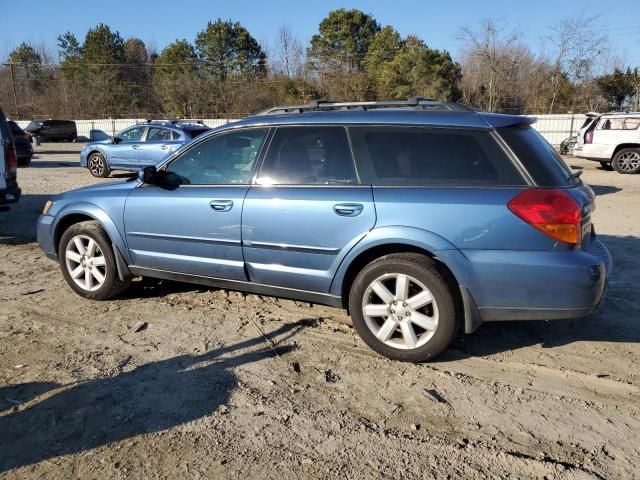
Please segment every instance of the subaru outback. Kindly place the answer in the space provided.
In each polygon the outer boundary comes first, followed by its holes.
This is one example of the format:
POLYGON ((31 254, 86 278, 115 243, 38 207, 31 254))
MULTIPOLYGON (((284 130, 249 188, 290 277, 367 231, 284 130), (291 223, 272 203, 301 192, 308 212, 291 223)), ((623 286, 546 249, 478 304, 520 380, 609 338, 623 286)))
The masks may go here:
POLYGON ((133 277, 154 277, 318 303, 346 309, 363 341, 379 353, 393 359, 416 362, 429 360, 446 349, 460 329, 469 334, 485 321, 563 319, 586 316, 601 302, 611 267, 610 254, 597 236, 591 221, 595 194, 532 127, 532 118, 477 112, 457 104, 414 98, 406 102, 314 103, 307 105, 276 108, 205 133, 158 165, 140 170, 137 178, 70 191, 48 201, 38 224, 38 242, 48 257, 57 260, 68 285, 85 299, 108 300, 126 289, 133 277))

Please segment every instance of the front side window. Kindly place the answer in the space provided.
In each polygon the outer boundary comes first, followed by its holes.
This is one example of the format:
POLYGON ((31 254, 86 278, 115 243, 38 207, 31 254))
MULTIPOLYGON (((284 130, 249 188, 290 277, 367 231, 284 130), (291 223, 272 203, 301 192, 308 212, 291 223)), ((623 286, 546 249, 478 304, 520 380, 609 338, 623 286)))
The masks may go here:
POLYGON ((216 135, 199 142, 177 157, 168 165, 167 170, 180 176, 184 184, 201 185, 215 185, 250 184, 253 168, 258 155, 267 133, 269 129, 250 129, 216 135))
POLYGON ((155 127, 150 127, 148 132, 146 142, 154 142, 171 141, 171 131, 167 129, 163 128, 155 127))
POLYGON ((357 184, 357 178, 346 132, 343 127, 317 127, 278 127, 271 142, 257 181, 260 184, 286 185, 341 184, 357 184))
POLYGON ((120 133, 119 138, 124 142, 138 142, 142 138, 144 131, 146 127, 135 127, 120 133))
POLYGON ((418 127, 382 127, 351 127, 350 132, 362 182, 376 185, 451 186, 519 186, 525 183, 522 177, 509 158, 487 131, 418 127))

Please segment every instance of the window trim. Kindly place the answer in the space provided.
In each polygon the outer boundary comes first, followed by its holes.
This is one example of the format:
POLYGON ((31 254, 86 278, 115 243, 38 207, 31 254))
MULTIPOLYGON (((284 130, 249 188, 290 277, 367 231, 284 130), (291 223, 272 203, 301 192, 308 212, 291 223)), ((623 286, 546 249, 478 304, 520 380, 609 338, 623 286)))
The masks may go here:
MULTIPOLYGON (((167 131, 169 132, 171 137, 172 137, 173 131, 172 129, 162 126, 158 126, 154 125, 152 126, 148 126, 144 141, 145 143, 149 142, 149 136, 151 129, 156 128, 160 130, 167 131)), ((155 143, 165 143, 174 141, 176 141, 170 138, 169 140, 151 140, 155 143)))
POLYGON ((193 141, 188 144, 188 148, 184 149, 179 149, 157 167, 158 171, 162 170, 166 171, 171 163, 201 143, 223 135, 236 133, 248 130, 266 129, 265 138, 257 155, 250 176, 249 183, 235 184, 186 184, 180 185, 176 188, 184 188, 237 187, 250 187, 254 178, 258 164, 261 163, 262 156, 264 155, 267 142, 270 142, 270 138, 274 129, 270 126, 266 125, 250 125, 234 128, 230 128, 203 135, 198 137, 193 141))
POLYGON ((253 187, 275 188, 292 187, 300 188, 305 187, 317 188, 321 187, 336 188, 342 188, 365 187, 370 188, 370 185, 362 184, 349 132, 349 126, 344 124, 329 123, 307 124, 302 123, 300 124, 279 124, 270 126, 272 131, 262 156, 259 167, 254 173, 251 185, 253 187), (273 140, 277 134, 277 130, 281 128, 326 128, 329 127, 340 128, 344 130, 346 136, 352 163, 356 177, 356 183, 350 184, 264 184, 256 183, 264 165, 264 161, 270 151, 273 140))
MULTIPOLYGON (((358 124, 348 125, 348 131, 351 139, 351 127, 358 128, 362 127, 379 128, 409 128, 413 129, 420 128, 430 130, 487 132, 496 145, 505 155, 515 168, 516 172, 522 179, 524 183, 521 185, 489 185, 485 184, 471 185, 441 184, 434 183, 429 185, 391 184, 381 184, 373 182, 365 185, 376 188, 416 188, 427 189, 431 188, 444 189, 476 189, 480 188, 485 189, 520 189, 536 185, 531 176, 522 163, 494 128, 486 128, 471 126, 432 125, 426 124, 391 124, 387 123, 383 124, 375 123, 377 124, 358 124)), ((358 162, 356 159, 356 167, 358 172, 358 162)))

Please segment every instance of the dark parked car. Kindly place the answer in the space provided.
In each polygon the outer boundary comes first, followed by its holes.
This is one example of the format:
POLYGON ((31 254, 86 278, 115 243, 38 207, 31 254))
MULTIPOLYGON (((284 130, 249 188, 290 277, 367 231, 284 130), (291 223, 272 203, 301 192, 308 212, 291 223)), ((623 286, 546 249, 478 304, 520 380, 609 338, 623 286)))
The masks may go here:
POLYGON ((424 362, 445 350, 460 329, 471 334, 482 322, 584 317, 602 301, 612 260, 591 224, 595 194, 563 161, 556 151, 531 126, 534 118, 482 113, 457 104, 413 98, 405 102, 318 103, 280 108, 214 129, 185 144, 156 166, 146 166, 136 178, 82 188, 49 199, 38 222, 38 241, 47 256, 58 261, 64 277, 73 290, 86 299, 105 300, 125 291, 134 275, 184 281, 341 307, 349 310, 355 329, 370 347, 389 358, 424 362))
POLYGON ((4 211, 8 210, 8 204, 14 203, 18 201, 21 192, 17 182, 17 157, 12 133, 2 109, 0 107, 0 211, 4 211))
POLYGON ((31 141, 27 133, 19 127, 17 123, 13 121, 7 121, 12 132, 14 140, 17 157, 18 166, 28 166, 30 163, 33 155, 33 151, 31 141))
POLYGON ((33 136, 39 137, 41 141, 73 141, 77 136, 77 129, 74 121, 64 120, 33 120, 26 126, 25 130, 33 136))

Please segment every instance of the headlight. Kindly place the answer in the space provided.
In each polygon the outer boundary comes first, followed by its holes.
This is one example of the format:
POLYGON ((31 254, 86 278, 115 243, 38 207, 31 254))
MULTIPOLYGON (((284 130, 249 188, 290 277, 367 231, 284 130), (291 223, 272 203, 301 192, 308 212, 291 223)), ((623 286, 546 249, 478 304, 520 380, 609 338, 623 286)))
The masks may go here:
POLYGON ((51 200, 47 200, 47 201, 44 206, 42 213, 43 215, 47 215, 51 207, 53 206, 54 202, 51 200))

